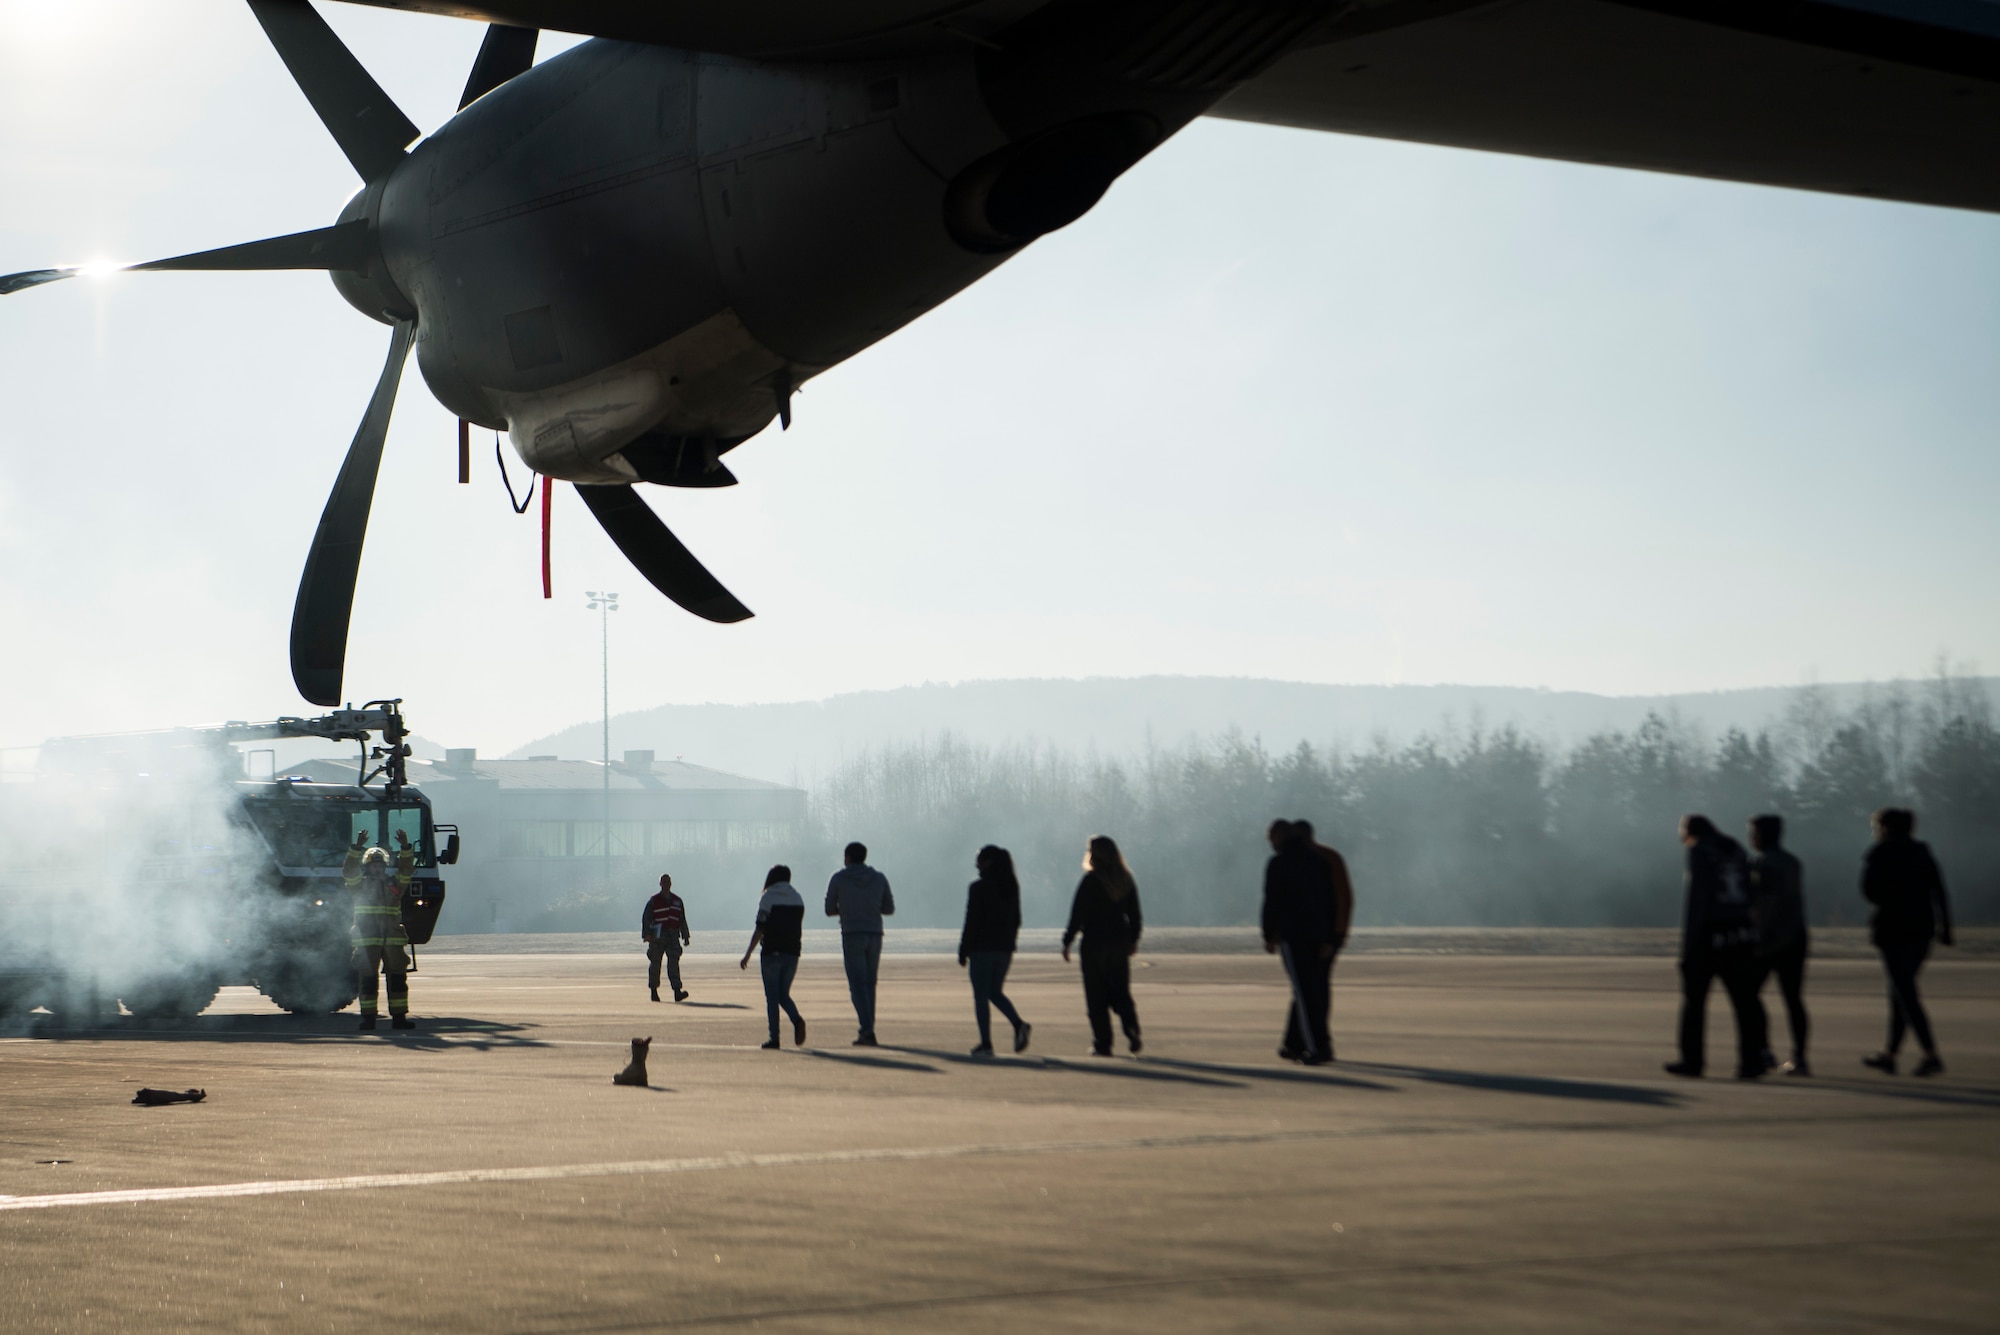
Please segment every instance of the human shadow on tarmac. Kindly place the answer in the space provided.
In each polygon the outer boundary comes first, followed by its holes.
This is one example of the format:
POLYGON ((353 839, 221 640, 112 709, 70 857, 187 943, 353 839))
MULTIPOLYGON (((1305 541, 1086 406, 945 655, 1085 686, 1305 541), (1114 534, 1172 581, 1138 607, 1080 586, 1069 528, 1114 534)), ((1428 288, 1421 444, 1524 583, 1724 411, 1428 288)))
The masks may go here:
POLYGON ((1682 1097, 1670 1091, 1571 1079, 1455 1070, 1370 1062, 1343 1062, 1342 1065, 1433 1083, 1492 1091, 1549 1097, 1625 1103, 1653 1107, 1675 1107, 1682 1103, 1682 1097))
POLYGON ((747 1010, 752 1008, 748 1004, 684 1001, 676 1004, 684 1008, 747 1010))
POLYGON ((1394 1086, 1344 1075, 1337 1075, 1319 1068, 1308 1070, 1285 1067, 1266 1068, 1202 1062, 1152 1056, 1142 1056, 1137 1059, 1140 1063, 1261 1080, 1344 1087, 1393 1092, 1394 1086))
POLYGON ((804 1055, 818 1059, 876 1068, 927 1073, 940 1073, 937 1067, 915 1062, 901 1061, 890 1058, 851 1053, 842 1053, 814 1048, 798 1050, 804 1055))
POLYGON ((1864 1077, 1848 1078, 1816 1076, 1806 1080, 1784 1081, 1768 1078, 1763 1083, 1782 1088, 1834 1090, 1843 1093, 1879 1095, 1891 1098, 1952 1105, 2000 1109, 2000 1090, 1989 1087, 1892 1082, 1864 1077))
POLYGON ((1232 1088, 1249 1088, 1243 1082, 1148 1068, 1133 1061, 1110 1058, 1088 1058, 1075 1061, 1044 1056, 974 1057, 968 1054, 897 1046, 896 1051, 929 1057, 941 1061, 990 1069, 1006 1069, 1020 1071, 1056 1071, 1232 1088))
POLYGON ((143 1020, 128 1016, 94 1027, 38 1027, 29 1037, 48 1041, 191 1042, 325 1044, 331 1043, 392 1045, 397 1047, 442 1050, 447 1049, 531 1048, 549 1046, 542 1040, 528 1036, 528 1026, 462 1017, 418 1017, 415 1030, 381 1030, 371 1033, 358 1032, 352 1012, 321 1016, 298 1016, 274 1013, 207 1015, 178 1020, 143 1020))

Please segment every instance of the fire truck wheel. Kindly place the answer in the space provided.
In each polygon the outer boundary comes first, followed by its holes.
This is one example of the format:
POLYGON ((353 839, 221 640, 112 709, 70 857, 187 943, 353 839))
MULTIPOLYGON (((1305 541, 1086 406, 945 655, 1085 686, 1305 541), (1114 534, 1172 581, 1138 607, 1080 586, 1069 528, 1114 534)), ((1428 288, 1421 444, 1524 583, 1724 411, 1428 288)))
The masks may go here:
POLYGON ((120 999, 134 1017, 142 1019, 187 1019, 199 1015, 215 998, 219 989, 213 981, 196 978, 169 978, 149 981, 126 991, 120 999))
POLYGON ((280 1008, 296 1015, 324 1015, 338 1012, 353 1002, 358 994, 353 972, 347 969, 344 954, 338 968, 326 967, 315 968, 301 962, 293 962, 260 976, 257 982, 258 989, 280 1008))

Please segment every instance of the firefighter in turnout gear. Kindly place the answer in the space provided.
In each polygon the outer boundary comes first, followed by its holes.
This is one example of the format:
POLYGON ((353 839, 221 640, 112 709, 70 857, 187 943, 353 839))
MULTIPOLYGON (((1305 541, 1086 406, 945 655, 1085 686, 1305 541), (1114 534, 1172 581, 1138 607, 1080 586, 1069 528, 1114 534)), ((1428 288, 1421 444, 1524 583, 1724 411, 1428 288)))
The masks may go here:
MULTIPOLYGON (((394 854, 394 878, 399 904, 407 902, 412 884, 418 849, 412 845, 407 831, 399 828, 394 833, 399 846, 394 854)), ((416 972, 418 968, 414 946, 408 946, 407 972, 416 972)))
POLYGON ((405 830, 397 829, 394 834, 399 846, 394 855, 394 877, 399 895, 407 893, 411 885, 417 857, 417 851, 405 830))
POLYGON ((373 1031, 377 1024, 379 974, 385 974, 393 1028, 415 1029, 408 1017, 408 945, 401 919, 401 897, 386 849, 369 848, 363 856, 353 914, 353 958, 357 971, 362 1031, 373 1031))

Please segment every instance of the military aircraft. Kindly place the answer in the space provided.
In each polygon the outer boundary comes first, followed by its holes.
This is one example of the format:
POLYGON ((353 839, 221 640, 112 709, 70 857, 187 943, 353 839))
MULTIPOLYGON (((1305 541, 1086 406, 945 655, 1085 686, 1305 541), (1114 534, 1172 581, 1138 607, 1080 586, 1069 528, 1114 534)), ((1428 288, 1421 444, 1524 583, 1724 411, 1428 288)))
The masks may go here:
MULTIPOLYGON (((325 269, 347 302, 393 329, 387 361, 317 527, 295 603, 289 652, 297 689, 316 705, 339 703, 351 606, 383 442, 409 350, 438 401, 465 421, 507 433, 517 453, 543 477, 571 482, 627 559, 669 598, 696 615, 726 623, 752 615, 665 527, 634 487, 733 485, 722 455, 790 413, 795 389, 961 291, 1035 240, 1085 215, 1122 172, 1203 115, 1992 211, 2000 204, 2000 0, 675 0, 351 0, 490 23, 454 119, 424 140, 306 0, 246 0, 279 56, 363 182, 330 227, 131 266, 143 270, 325 269), (537 66, 542 28, 594 37, 537 66)), ((0 276, 1 296, 79 273, 60 267, 0 276)))

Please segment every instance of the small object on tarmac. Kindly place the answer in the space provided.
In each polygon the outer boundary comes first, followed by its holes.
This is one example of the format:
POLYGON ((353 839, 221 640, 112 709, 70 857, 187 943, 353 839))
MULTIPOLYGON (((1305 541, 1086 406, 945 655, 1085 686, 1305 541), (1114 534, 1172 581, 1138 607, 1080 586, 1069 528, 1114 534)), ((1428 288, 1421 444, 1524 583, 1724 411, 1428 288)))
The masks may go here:
POLYGON ((646 1060, 652 1037, 631 1039, 631 1060, 627 1067, 613 1077, 613 1085, 640 1087, 646 1087, 648 1083, 646 1060))
POLYGON ((188 1089, 184 1091, 175 1091, 156 1089, 148 1087, 139 1089, 131 1101, 134 1105, 151 1106, 159 1106, 182 1103, 199 1103, 205 1100, 206 1093, 204 1089, 188 1089))

